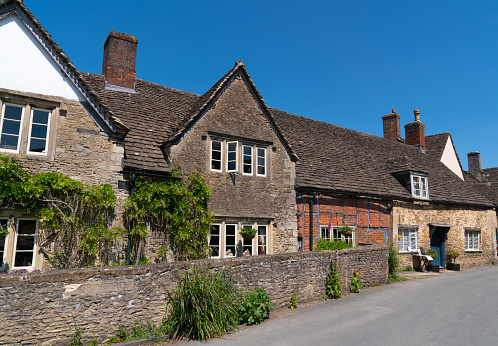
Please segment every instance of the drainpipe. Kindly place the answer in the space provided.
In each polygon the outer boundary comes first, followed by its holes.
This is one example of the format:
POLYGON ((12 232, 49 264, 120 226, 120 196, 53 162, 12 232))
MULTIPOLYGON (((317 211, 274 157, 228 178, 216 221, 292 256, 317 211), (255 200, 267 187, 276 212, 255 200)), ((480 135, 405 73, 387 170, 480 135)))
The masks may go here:
POLYGON ((312 251, 313 247, 313 205, 314 201, 316 198, 316 192, 313 192, 313 196, 314 197, 310 198, 309 204, 310 208, 310 232, 309 239, 310 247, 310 251, 312 251))
MULTIPOLYGON (((129 229, 128 232, 128 238, 126 256, 126 264, 129 265, 130 265, 131 250, 131 233, 129 229)), ((132 199, 134 196, 135 188, 136 176, 133 172, 131 175, 131 190, 130 195, 132 199)))

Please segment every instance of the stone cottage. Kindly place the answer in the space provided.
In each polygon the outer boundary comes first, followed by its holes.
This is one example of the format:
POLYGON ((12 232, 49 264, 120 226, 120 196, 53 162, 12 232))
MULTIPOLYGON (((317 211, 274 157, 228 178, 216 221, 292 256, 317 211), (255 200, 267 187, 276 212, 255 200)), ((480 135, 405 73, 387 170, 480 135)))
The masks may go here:
MULTIPOLYGON (((186 173, 200 170, 212 192, 209 208, 214 212, 214 222, 208 239, 213 259, 235 256, 239 241, 245 255, 259 255, 310 250, 319 238, 332 240, 344 237, 338 231, 345 225, 353 229, 346 239, 354 244, 396 242, 405 265, 410 264, 417 249, 434 247, 440 252, 439 265, 445 267, 445 250, 455 249, 462 253, 465 266, 479 265, 494 262, 495 205, 466 180, 449 134, 426 136, 418 114, 414 122, 405 126, 406 138, 400 138, 400 116, 394 111, 383 117, 385 139, 302 117, 268 107, 249 75, 243 63, 239 61, 202 96, 159 85, 136 78, 135 67, 138 39, 112 30, 105 41, 101 74, 80 73, 20 0, 5 0, 0 3, 0 36, 8 56, 0 55, 7 62, 0 64, 0 153, 21 159, 24 165, 34 172, 57 171, 89 184, 111 183, 120 206, 129 193, 125 180, 132 174, 159 177, 170 177, 173 165, 180 164, 186 173), (253 240, 243 240, 238 231, 248 225, 259 231, 253 240)), ((43 254, 37 243, 39 220, 21 210, 0 210, 0 223, 10 229, 9 235, 0 240, 1 262, 12 268, 34 269, 43 267, 43 254)), ((163 232, 150 232, 145 255, 150 258, 165 239, 163 232)))

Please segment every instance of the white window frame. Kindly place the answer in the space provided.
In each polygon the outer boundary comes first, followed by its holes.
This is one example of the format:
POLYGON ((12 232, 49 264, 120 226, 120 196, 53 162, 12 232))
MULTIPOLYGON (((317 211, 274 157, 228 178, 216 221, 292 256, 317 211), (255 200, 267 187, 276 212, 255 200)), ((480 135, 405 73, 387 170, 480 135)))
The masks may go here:
MULTIPOLYGON (((2 259, 0 262, 0 271, 2 271, 6 268, 5 267, 6 262, 7 264, 6 257, 8 254, 8 250, 7 252, 9 242, 9 238, 10 232, 5 236, 4 241, 4 247, 2 259)), ((10 219, 6 217, 1 217, 0 220, 5 220, 7 229, 8 230, 10 231, 10 219)))
POLYGON ((409 253, 416 252, 418 247, 418 237, 417 233, 418 229, 416 228, 400 227, 398 229, 398 253, 409 253))
POLYGON ((227 172, 237 172, 238 170, 238 159, 239 157, 238 152, 238 148, 239 146, 237 141, 227 141, 226 144, 226 168, 227 172), (234 151, 230 151, 229 149, 231 144, 235 144, 235 160, 229 160, 229 154, 234 151), (229 163, 231 162, 235 162, 235 169, 229 169, 229 163))
POLYGON ((26 106, 17 104, 4 102, 2 106, 1 114, 0 119, 0 140, 3 133, 4 118, 5 114, 5 110, 7 106, 10 106, 23 109, 22 110, 20 124, 18 136, 17 148, 15 149, 16 150, 12 149, 3 148, 0 142, 0 151, 18 153, 20 152, 21 143, 22 139, 23 127, 25 116, 25 107, 26 106))
MULTIPOLYGON (((211 249, 216 248, 218 249, 218 256, 216 256, 210 255, 211 258, 219 258, 221 257, 222 245, 222 224, 220 223, 213 223, 210 228, 209 233, 209 235, 208 244, 211 249), (218 245, 211 245, 211 240, 213 236, 218 236, 218 245), (217 226, 218 228, 218 234, 216 235, 212 234, 213 226, 217 226)), ((212 255, 212 250, 211 253, 212 255)))
POLYGON ((223 258, 227 258, 236 257, 238 238, 239 240, 239 227, 238 223, 225 223, 223 229, 223 252, 222 254, 223 258), (235 251, 232 256, 227 256, 226 254, 228 246, 227 245, 227 226, 235 226, 235 236, 234 234, 235 239, 235 243, 234 248, 235 246, 235 251))
POLYGON ((265 147, 257 146, 256 147, 256 168, 255 172, 257 176, 266 176, 267 174, 267 150, 265 147), (259 160, 260 156, 259 155, 259 151, 260 149, 263 150, 264 154, 264 168, 265 172, 264 174, 260 174, 259 171, 259 167, 261 167, 261 165, 259 165, 259 160))
POLYGON ((268 254, 268 225, 264 224, 257 224, 257 228, 258 232, 256 236, 256 251, 255 255, 264 255, 268 254), (259 244, 260 237, 264 237, 264 241, 263 246, 259 244), (260 234, 262 228, 264 228, 265 233, 264 236, 260 234), (264 249, 262 254, 259 253, 260 247, 264 249))
POLYGON ((242 174, 245 175, 250 175, 250 176, 254 175, 254 146, 248 145, 242 145, 242 174), (245 148, 249 148, 250 150, 250 155, 251 163, 249 164, 245 163, 245 157, 247 156, 245 153, 245 148), (250 174, 245 172, 245 167, 246 167, 249 166, 251 170, 250 174))
POLYGON ((211 138, 210 153, 210 170, 213 171, 222 172, 223 168, 223 146, 224 148, 223 142, 222 140, 212 139, 211 138), (220 150, 220 161, 219 159, 220 165, 220 169, 217 169, 213 168, 213 153, 214 149, 213 148, 213 143, 215 142, 219 142, 221 147, 220 150))
MULTIPOLYGON (((37 242, 39 222, 38 219, 30 218, 17 218, 16 223, 14 243, 12 254, 12 269, 21 269, 32 270, 35 268, 36 262, 37 242), (15 261, 17 250, 17 243, 19 235, 18 233, 19 227, 19 222, 24 220, 28 220, 35 221, 35 230, 33 248, 32 252, 33 252, 32 262, 31 266, 15 266, 15 261)), ((21 250, 18 252, 29 252, 26 250, 21 250)))
MULTIPOLYGON (((50 134, 50 126, 52 114, 51 110, 41 108, 31 107, 31 113, 28 138, 26 152, 31 155, 35 155, 46 156, 48 152, 48 146, 50 134), (30 151, 32 136, 31 137, 33 125, 45 125, 45 124, 34 123, 34 111, 38 111, 47 112, 48 114, 47 124, 46 124, 47 129, 45 141, 45 148, 43 152, 30 151)), ((34 139, 40 139, 38 138, 34 137, 36 138, 34 139)))
POLYGON ((481 231, 479 230, 465 230, 464 239, 464 243, 465 251, 481 251, 481 231), (476 241, 475 237, 477 237, 477 241, 476 241))
POLYGON ((341 240, 350 243, 354 247, 356 243, 355 238, 355 226, 347 226, 352 229, 352 233, 351 237, 347 237, 347 239, 344 235, 340 235, 338 231, 341 228, 346 226, 340 225, 331 225, 330 228, 331 233, 328 237, 323 235, 329 232, 328 231, 329 226, 327 225, 320 225, 319 230, 320 230, 319 237, 319 238, 324 239, 331 241, 341 240))
POLYGON ((416 198, 423 199, 429 199, 428 181, 428 177, 427 175, 412 173, 410 174, 411 188, 412 196, 416 198), (417 179, 420 187, 420 189, 416 189, 415 187, 417 179), (416 192, 419 191, 421 192, 416 192))

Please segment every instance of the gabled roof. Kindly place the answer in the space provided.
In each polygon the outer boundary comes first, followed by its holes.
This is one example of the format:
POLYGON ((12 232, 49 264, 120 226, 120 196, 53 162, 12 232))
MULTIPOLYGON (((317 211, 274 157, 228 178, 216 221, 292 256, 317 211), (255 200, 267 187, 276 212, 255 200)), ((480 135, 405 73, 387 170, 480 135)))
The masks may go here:
POLYGON ((298 158, 288 141, 282 133, 279 127, 268 108, 263 98, 256 87, 248 73, 243 62, 241 61, 237 61, 232 69, 228 72, 210 88, 207 92, 200 96, 193 106, 184 122, 174 131, 174 135, 167 140, 163 145, 167 145, 180 139, 204 114, 208 110, 210 106, 220 95, 223 91, 237 75, 242 74, 248 83, 251 90, 254 94, 263 112, 266 116, 270 124, 293 160, 297 160, 298 158))
POLYGON ((454 142, 450 133, 446 131, 445 133, 430 135, 425 137, 426 143, 426 152, 430 155, 432 155, 436 157, 458 176, 464 179, 464 171, 457 151, 455 147, 454 142), (448 149, 447 146, 449 140, 451 144, 451 148, 448 149), (458 167, 455 166, 455 162, 456 163, 458 167))
POLYGON ((433 155, 441 159, 442 156, 449 136, 450 136, 450 132, 447 132, 438 134, 431 135, 425 136, 426 151, 428 154, 433 155))
POLYGON ((319 189, 332 192, 407 200, 413 200, 411 193, 399 183, 393 174, 402 171, 422 172, 429 174, 429 196, 432 201, 443 203, 480 205, 491 207, 491 203, 471 186, 460 179, 435 156, 423 153, 416 147, 322 122, 302 117, 275 109, 270 110, 300 159, 296 164, 296 183, 300 189, 319 189))
POLYGON ((116 117, 113 112, 100 102, 98 95, 93 92, 82 78, 80 74, 64 52, 55 42, 50 35, 23 3, 21 0, 4 0, 0 2, 0 19, 9 15, 15 14, 23 21, 26 26, 40 42, 47 52, 59 66, 62 72, 73 84, 88 102, 93 111, 99 116, 101 121, 108 127, 107 130, 121 136, 126 133, 128 129, 121 120, 116 117))

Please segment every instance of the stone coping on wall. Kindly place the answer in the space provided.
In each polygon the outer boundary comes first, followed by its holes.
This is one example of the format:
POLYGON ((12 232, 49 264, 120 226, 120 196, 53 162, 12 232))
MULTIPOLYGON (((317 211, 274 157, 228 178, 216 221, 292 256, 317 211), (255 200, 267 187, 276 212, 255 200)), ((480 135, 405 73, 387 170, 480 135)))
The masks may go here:
MULTIPOLYGON (((220 267, 227 266, 232 267, 243 264, 247 265, 251 263, 271 262, 296 261, 302 259, 311 259, 315 257, 322 257, 327 253, 331 259, 335 255, 336 250, 322 250, 324 251, 301 252, 267 255, 251 256, 219 259, 208 259, 191 261, 163 263, 137 266, 117 266, 53 270, 42 272, 32 272, 20 274, 6 274, 0 275, 0 288, 4 288, 44 282, 58 282, 79 281, 94 278, 108 279, 118 277, 142 275, 149 273, 158 274, 169 272, 173 270, 181 270, 196 265, 205 266, 220 267)), ((388 245, 369 245, 346 249, 338 251, 339 255, 354 253, 358 254, 387 249, 388 245)))

